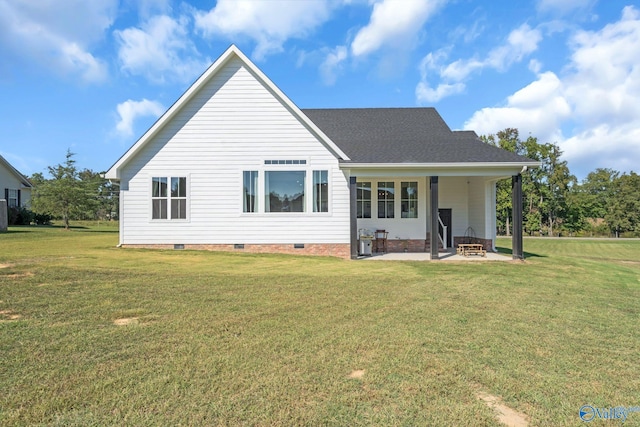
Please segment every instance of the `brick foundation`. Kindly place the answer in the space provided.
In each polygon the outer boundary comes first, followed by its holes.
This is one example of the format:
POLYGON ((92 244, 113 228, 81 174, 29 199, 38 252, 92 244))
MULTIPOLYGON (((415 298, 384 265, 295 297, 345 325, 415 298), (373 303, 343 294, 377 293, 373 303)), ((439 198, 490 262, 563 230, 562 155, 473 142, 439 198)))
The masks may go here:
POLYGON ((398 239, 394 239, 392 240, 387 240, 387 248, 388 252, 394 253, 407 252, 425 252, 425 239, 406 239, 402 240, 398 239))
MULTIPOLYGON (((238 248, 233 244, 184 244, 182 249, 189 250, 202 250, 232 252, 261 253, 275 253, 299 255, 329 256, 350 259, 350 244, 304 244, 304 248, 294 248, 294 244, 243 244, 244 248, 238 248)), ((122 248, 166 249, 176 249, 173 244, 123 244, 122 248)))

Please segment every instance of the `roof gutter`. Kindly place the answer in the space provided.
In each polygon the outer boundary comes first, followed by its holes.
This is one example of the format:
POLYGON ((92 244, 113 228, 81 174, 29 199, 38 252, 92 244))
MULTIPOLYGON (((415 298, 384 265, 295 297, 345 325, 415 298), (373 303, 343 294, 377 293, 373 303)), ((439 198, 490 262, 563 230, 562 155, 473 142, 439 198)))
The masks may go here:
POLYGON ((509 168, 518 167, 522 168, 523 173, 530 167, 541 167, 541 162, 468 162, 446 163, 358 163, 340 162, 340 169, 369 169, 373 168, 380 169, 396 169, 400 168, 407 169, 417 169, 432 168, 449 169, 465 167, 482 168, 509 168))

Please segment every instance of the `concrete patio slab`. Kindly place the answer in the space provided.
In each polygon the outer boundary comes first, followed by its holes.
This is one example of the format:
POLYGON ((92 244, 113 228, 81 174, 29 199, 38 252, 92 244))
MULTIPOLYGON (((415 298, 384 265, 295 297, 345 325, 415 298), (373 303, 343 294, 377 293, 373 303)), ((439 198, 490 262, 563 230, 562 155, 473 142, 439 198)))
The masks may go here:
MULTIPOLYGON (((490 261, 511 261, 512 257, 507 255, 491 252, 487 252, 485 257, 478 255, 471 255, 467 256, 459 255, 454 252, 441 252, 439 256, 439 261, 479 262, 490 261)), ((357 258, 359 259, 369 261, 430 261, 431 259, 430 253, 416 253, 406 252, 404 253, 394 253, 374 254, 371 256, 357 258)))

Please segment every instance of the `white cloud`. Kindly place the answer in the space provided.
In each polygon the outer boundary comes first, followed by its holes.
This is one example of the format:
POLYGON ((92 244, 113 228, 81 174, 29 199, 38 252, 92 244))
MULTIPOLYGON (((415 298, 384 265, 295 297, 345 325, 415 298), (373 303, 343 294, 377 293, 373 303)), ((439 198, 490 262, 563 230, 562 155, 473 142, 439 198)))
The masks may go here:
POLYGON ((621 169, 636 169, 640 161, 640 58, 640 11, 630 6, 624 8, 621 19, 597 31, 580 31, 574 35, 571 42, 572 56, 563 76, 559 77, 550 72, 539 75, 538 79, 508 98, 504 107, 486 108, 476 112, 465 124, 465 128, 475 130, 479 133, 494 133, 506 127, 518 127, 523 134, 530 132, 544 142, 557 142, 580 176, 598 167, 609 167, 621 169), (565 139, 562 128, 568 135, 565 139))
POLYGON ((234 39, 240 36, 247 37, 255 41, 257 45, 252 55, 255 59, 262 59, 269 54, 276 53, 282 51, 284 43, 290 38, 303 38, 313 31, 328 19, 334 2, 323 0, 292 1, 284 0, 261 1, 245 0, 219 0, 215 6, 207 12, 200 11, 195 13, 195 26, 204 36, 209 37, 220 35, 234 39))
POLYGON ((357 57, 369 54, 383 47, 401 48, 412 41, 425 23, 445 2, 444 0, 405 1, 391 0, 382 0, 375 2, 369 24, 358 31, 351 45, 351 53, 357 57))
POLYGON ((63 75, 74 74, 79 75, 84 82, 103 81, 107 75, 107 67, 105 63, 90 52, 89 47, 103 38, 106 30, 113 24, 117 11, 118 0, 97 0, 93 1, 77 0, 47 0, 28 2, 13 2, 6 0, 0 0, 0 46, 15 55, 30 61, 38 62, 45 67, 63 75))
POLYGON ((119 120, 116 125, 116 131, 121 135, 129 137, 133 135, 133 126, 134 122, 137 118, 147 116, 158 117, 166 110, 159 102, 143 99, 140 101, 135 101, 130 99, 117 105, 117 111, 119 118, 119 120))
POLYGON ((505 107, 491 108, 485 108, 478 111, 465 123, 464 129, 474 129, 478 134, 491 134, 508 127, 515 127, 519 129, 521 134, 525 135, 530 133, 544 142, 562 139, 559 124, 570 116, 571 108, 568 102, 564 97, 562 84, 558 77, 552 72, 547 72, 540 75, 537 80, 509 97, 505 107))
POLYGON ((167 80, 175 80, 183 82, 190 81, 204 70, 210 61, 195 59, 200 56, 187 31, 189 20, 183 16, 177 19, 164 15, 159 15, 151 18, 143 24, 141 28, 134 27, 113 32, 119 45, 118 56, 123 70, 133 75, 141 75, 156 83, 163 83, 167 80))
POLYGON ((328 53, 324 61, 320 66, 320 72, 324 82, 328 85, 334 85, 337 78, 336 74, 341 68, 343 63, 347 58, 348 52, 346 46, 337 46, 335 49, 328 53))
POLYGON ((429 86, 427 82, 419 82, 416 88, 416 96, 419 101, 424 102, 429 102, 434 103, 449 96, 463 92, 465 88, 465 85, 461 83, 449 84, 448 83, 440 84, 434 89, 429 86))
POLYGON ((537 50, 538 45, 542 39, 542 35, 538 29, 533 29, 527 24, 523 24, 509 34, 505 43, 491 50, 483 60, 476 57, 468 59, 459 59, 444 66, 449 54, 448 50, 444 49, 430 53, 424 57, 420 64, 421 80, 416 87, 416 97, 418 102, 436 102, 446 97, 463 92, 466 86, 464 82, 473 72, 486 68, 492 68, 502 72, 515 63, 521 61, 528 55, 537 50), (439 84, 431 85, 429 81, 432 74, 439 79, 439 84), (431 88, 436 85, 436 89, 431 88))

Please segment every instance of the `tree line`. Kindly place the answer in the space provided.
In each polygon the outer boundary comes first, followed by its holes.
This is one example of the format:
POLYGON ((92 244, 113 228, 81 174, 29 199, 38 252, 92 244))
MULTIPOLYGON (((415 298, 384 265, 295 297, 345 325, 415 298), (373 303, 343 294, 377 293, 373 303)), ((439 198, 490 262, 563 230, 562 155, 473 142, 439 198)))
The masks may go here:
MULTIPOLYGON (((640 176, 634 172, 622 173, 612 169, 600 168, 590 172, 580 183, 570 171, 567 162, 562 159, 562 151, 556 143, 539 143, 536 137, 530 136, 524 140, 520 138, 518 129, 508 128, 496 133, 480 137, 485 142, 540 162, 541 166, 537 168, 531 168, 523 174, 523 224, 524 232, 529 235, 566 236, 619 236, 640 237, 640 176)), ((512 215, 511 183, 508 179, 497 182, 496 196, 497 216, 498 234, 510 234, 512 215)))

